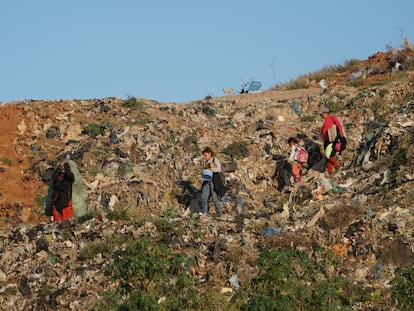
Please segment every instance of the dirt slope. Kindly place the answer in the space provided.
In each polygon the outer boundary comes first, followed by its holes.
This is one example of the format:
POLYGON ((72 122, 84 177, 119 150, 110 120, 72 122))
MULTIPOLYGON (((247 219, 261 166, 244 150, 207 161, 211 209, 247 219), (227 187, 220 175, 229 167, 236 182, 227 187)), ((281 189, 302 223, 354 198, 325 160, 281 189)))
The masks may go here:
POLYGON ((25 148, 20 148, 16 142, 19 136, 18 126, 25 118, 23 110, 14 103, 0 106, 0 168, 2 171, 0 173, 0 226, 7 224, 15 224, 20 222, 27 223, 36 223, 46 218, 40 214, 41 208, 35 201, 35 198, 44 194, 46 190, 46 186, 41 180, 39 175, 30 171, 31 161, 33 160, 26 152, 25 148))

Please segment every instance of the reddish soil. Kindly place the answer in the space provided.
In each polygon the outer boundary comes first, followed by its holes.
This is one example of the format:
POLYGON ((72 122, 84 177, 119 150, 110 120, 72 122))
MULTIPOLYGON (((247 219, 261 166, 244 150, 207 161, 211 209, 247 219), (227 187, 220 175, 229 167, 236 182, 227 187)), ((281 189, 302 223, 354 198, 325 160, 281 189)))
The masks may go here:
POLYGON ((36 223, 42 220, 47 220, 47 217, 41 215, 42 207, 34 201, 38 195, 43 196, 47 190, 47 186, 42 181, 40 177, 30 171, 30 157, 27 153, 27 150, 20 149, 17 143, 18 131, 18 125, 24 118, 23 110, 15 104, 8 104, 6 105, 0 105, 0 130, 1 134, 0 139, 0 227, 4 227, 12 224, 21 223, 36 223))

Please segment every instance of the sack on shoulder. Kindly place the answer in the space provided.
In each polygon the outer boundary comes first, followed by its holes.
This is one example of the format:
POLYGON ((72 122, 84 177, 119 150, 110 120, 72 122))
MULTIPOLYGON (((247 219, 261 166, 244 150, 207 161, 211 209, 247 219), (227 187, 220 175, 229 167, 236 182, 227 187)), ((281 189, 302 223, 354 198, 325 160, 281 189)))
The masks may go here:
POLYGON ((228 190, 228 188, 223 182, 222 178, 219 173, 213 173, 213 178, 214 190, 220 198, 223 197, 228 190))
POLYGON ((334 148, 334 143, 330 143, 326 146, 324 154, 327 159, 331 159, 336 153, 335 146, 334 148))
POLYGON ((337 126, 334 124, 328 129, 327 133, 328 133, 329 142, 334 142, 338 136, 337 126))

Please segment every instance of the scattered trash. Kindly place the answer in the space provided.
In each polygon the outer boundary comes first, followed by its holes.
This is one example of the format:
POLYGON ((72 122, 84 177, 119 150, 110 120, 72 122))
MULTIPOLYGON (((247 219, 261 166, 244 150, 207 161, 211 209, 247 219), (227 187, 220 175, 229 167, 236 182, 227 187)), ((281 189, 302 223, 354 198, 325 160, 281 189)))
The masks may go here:
POLYGON ((234 274, 230 277, 229 281, 231 285, 234 289, 238 289, 240 287, 239 280, 238 276, 235 274, 234 274))
POLYGON ((374 278, 377 280, 379 280, 381 277, 383 270, 383 265, 379 263, 375 265, 375 270, 376 270, 374 278))
POLYGON ((280 233, 282 231, 278 228, 270 227, 266 227, 262 229, 259 233, 260 236, 265 236, 276 235, 280 233))
POLYGON ((320 80, 319 84, 322 90, 326 90, 328 88, 327 81, 325 79, 321 79, 323 80, 320 80))
POLYGON ((293 113, 297 114, 299 117, 302 113, 301 110, 300 110, 298 102, 294 101, 292 101, 290 105, 290 107, 293 113))
POLYGON ((364 73, 365 72, 361 70, 362 71, 355 72, 350 74, 352 75, 349 76, 349 80, 351 83, 355 83, 359 78, 363 77, 364 73))

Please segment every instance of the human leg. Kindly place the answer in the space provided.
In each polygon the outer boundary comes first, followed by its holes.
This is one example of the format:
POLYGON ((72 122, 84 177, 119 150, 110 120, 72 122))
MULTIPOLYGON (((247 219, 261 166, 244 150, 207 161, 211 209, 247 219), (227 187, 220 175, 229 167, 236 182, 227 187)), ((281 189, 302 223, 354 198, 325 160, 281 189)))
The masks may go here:
POLYGON ((333 174, 334 173, 334 169, 338 170, 340 167, 335 157, 331 157, 326 163, 326 167, 328 171, 329 174, 333 174))
POLYGON ((63 215, 62 220, 65 220, 73 218, 74 214, 72 203, 72 200, 70 200, 68 204, 63 210, 63 215))
POLYGON ((59 222, 61 222, 63 217, 63 215, 58 211, 57 210, 55 205, 53 205, 52 210, 53 217, 54 221, 59 222))
POLYGON ((72 203, 72 200, 70 200, 67 206, 62 209, 62 213, 61 213, 57 210, 55 205, 53 205, 52 210, 53 215, 54 219, 56 222, 60 222, 64 220, 67 220, 73 218, 74 214, 72 203))
POLYGON ((222 215, 221 204, 220 200, 219 200, 217 195, 215 191, 211 191, 212 196, 213 200, 216 210, 217 215, 220 216, 222 215))
POLYGON ((293 163, 292 164, 292 173, 295 178, 296 183, 297 182, 301 181, 301 177, 300 173, 301 169, 301 165, 299 163, 295 162, 293 163))
POLYGON ((330 160, 337 171, 340 167, 340 166, 336 159, 335 155, 334 158, 333 156, 330 160))
POLYGON ((211 192, 211 182, 207 182, 203 184, 201 196, 201 207, 202 213, 207 214, 208 212, 208 202, 211 192))

